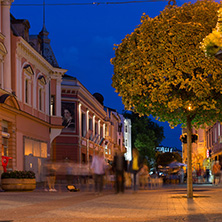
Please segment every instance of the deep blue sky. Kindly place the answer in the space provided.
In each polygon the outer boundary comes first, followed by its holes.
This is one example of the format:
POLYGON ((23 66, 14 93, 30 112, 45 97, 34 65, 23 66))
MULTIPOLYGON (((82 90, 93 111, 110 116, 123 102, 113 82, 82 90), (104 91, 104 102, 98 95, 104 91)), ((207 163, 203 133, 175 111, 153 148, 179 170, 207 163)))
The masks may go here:
MULTIPOLYGON (((45 12, 45 18, 46 28, 49 33, 49 37, 51 40, 51 45, 60 67, 68 70, 67 74, 77 77, 84 86, 92 93, 99 92, 104 96, 104 104, 115 109, 121 113, 124 108, 121 99, 117 94, 110 84, 112 83, 113 67, 110 63, 110 59, 114 57, 113 44, 119 44, 126 34, 133 32, 137 25, 140 24, 140 18, 144 12, 151 17, 157 16, 164 8, 168 3, 168 1, 156 1, 154 2, 121 4, 73 5, 65 6, 61 5, 53 6, 46 5, 45 12)), ((11 12, 16 19, 28 19, 31 25, 30 34, 37 34, 41 31, 43 24, 43 7, 39 6, 16 6, 16 4, 42 4, 43 0, 15 0, 12 4, 11 12)), ((164 127, 164 133, 166 138, 161 144, 165 146, 181 148, 181 143, 179 139, 181 132, 181 128, 170 129, 168 123, 157 122, 164 127)), ((100 0, 96 1, 86 0, 45 0, 45 4, 76 3, 89 3, 96 2, 100 3, 109 2, 125 2, 128 0, 100 0)), ((178 6, 189 1, 181 0, 176 0, 178 6)))

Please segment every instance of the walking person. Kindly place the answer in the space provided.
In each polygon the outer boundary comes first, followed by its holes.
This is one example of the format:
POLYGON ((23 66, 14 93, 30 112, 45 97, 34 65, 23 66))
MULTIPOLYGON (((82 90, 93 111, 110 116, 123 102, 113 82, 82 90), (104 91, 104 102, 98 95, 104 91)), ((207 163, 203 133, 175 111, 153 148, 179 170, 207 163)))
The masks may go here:
POLYGON ((214 183, 213 181, 214 185, 218 185, 220 182, 220 171, 221 167, 218 160, 214 163, 213 167, 212 172, 214 176, 214 183))
POLYGON ((133 174, 133 187, 134 193, 137 189, 137 173, 139 172, 140 168, 139 157, 139 153, 137 149, 135 148, 133 148, 133 157, 131 163, 131 171, 133 174))
POLYGON ((149 169, 147 165, 147 161, 145 159, 142 166, 142 167, 139 172, 139 183, 141 188, 143 189, 147 188, 148 190, 148 181, 150 176, 149 173, 149 169))
POLYGON ((180 184, 183 184, 184 182, 184 170, 182 166, 181 167, 178 173, 179 174, 179 178, 180 184))
POLYGON ((91 171, 92 169, 94 179, 95 187, 95 194, 97 194, 101 195, 103 190, 103 177, 104 177, 107 165, 104 158, 103 153, 104 152, 96 151, 94 156, 93 157, 91 167, 91 171))
POLYGON ((55 188, 56 175, 56 171, 55 166, 52 161, 48 161, 47 166, 47 177, 48 187, 50 192, 56 192, 57 190, 55 188))
POLYGON ((115 174, 115 189, 116 193, 120 193, 118 192, 124 193, 125 183, 124 174, 127 169, 127 163, 124 156, 124 153, 119 150, 117 150, 119 151, 115 154, 113 163, 112 167, 115 174))

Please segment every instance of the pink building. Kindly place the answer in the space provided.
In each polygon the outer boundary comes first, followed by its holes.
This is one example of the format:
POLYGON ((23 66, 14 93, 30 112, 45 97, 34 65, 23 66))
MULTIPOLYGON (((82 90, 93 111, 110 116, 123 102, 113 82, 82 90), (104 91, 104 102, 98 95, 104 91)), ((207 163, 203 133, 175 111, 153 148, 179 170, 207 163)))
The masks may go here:
POLYGON ((216 122, 213 126, 206 129, 206 138, 207 148, 210 153, 212 160, 219 160, 221 165, 222 165, 222 129, 221 124, 220 122, 216 122))
POLYGON ((56 160, 63 160, 68 159, 80 163, 88 163, 91 161, 95 148, 103 151, 106 159, 112 160, 115 150, 120 149, 124 149, 123 143, 122 122, 119 114, 113 109, 105 107, 103 103, 104 99, 102 95, 98 93, 92 94, 75 78, 64 74, 62 84, 62 113, 64 121, 63 122, 64 129, 62 131, 61 135, 56 138, 53 147, 53 158, 56 160))
MULTIPOLYGON (((29 35, 30 24, 27 20, 17 19, 10 15, 10 7, 13 0, 0 0, 0 17, 1 21, 0 26, 0 135, 0 142, 2 149, 1 156, 7 156, 12 157, 8 164, 8 169, 15 170, 32 170, 36 173, 37 181, 41 181, 42 171, 42 166, 46 158, 50 156, 51 144, 55 137, 60 134, 62 129, 61 106, 61 86, 62 76, 67 70, 59 68, 56 59, 50 46, 50 41, 44 25, 41 32, 37 35, 29 35)), ((0 167, 0 172, 2 172, 2 167, 0 167)))

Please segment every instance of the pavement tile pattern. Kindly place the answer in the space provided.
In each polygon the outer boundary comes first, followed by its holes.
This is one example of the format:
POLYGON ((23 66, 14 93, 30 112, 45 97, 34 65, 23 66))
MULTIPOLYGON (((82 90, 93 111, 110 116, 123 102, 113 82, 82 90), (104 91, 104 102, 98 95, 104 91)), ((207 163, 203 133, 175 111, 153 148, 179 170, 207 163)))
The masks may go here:
POLYGON ((107 190, 100 196, 88 191, 70 192, 64 189, 57 192, 46 192, 42 189, 37 189, 32 192, 0 192, 0 222, 71 222, 124 222, 155 222, 159 221, 164 222, 184 221, 191 222, 203 222, 208 221, 217 222, 222 221, 222 187, 206 186, 200 186, 194 187, 194 199, 186 199, 186 186, 168 186, 159 189, 151 190, 140 190, 135 193, 130 190, 126 190, 125 194, 114 194, 114 190, 107 190))

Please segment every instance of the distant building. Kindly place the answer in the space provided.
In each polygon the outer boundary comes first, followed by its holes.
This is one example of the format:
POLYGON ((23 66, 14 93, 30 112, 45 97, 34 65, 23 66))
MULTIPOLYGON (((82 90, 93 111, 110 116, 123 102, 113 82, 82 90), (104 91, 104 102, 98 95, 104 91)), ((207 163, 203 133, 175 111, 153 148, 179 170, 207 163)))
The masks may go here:
MULTIPOLYGON (((193 128, 192 130, 192 134, 198 134, 197 141, 196 141, 192 143, 192 169, 196 169, 197 170, 204 167, 203 164, 204 161, 207 157, 206 137, 205 129, 200 129, 202 128, 197 129, 193 128)), ((182 143, 182 152, 183 150, 182 158, 184 163, 187 164, 187 143, 182 143)), ((183 134, 188 132, 187 131, 185 127, 183 130, 183 134)))
POLYGON ((104 155, 107 160, 112 160, 116 150, 123 150, 123 140, 122 125, 120 116, 115 109, 105 107, 103 103, 104 99, 102 95, 98 93, 91 94, 82 84, 77 78, 64 74, 61 89, 62 87, 62 107, 61 105, 63 120, 63 125, 64 127, 60 135, 55 139, 53 149, 53 159, 58 160, 63 160, 68 159, 80 163, 90 163, 96 149, 104 152, 104 155), (68 125, 66 123, 67 115, 71 116, 72 124, 68 125))
POLYGON ((132 159, 132 144, 131 140, 132 136, 131 131, 131 119, 125 118, 124 119, 123 115, 119 115, 121 116, 122 124, 122 129, 124 141, 124 146, 126 150, 125 157, 125 158, 127 161, 131 161, 132 159))
POLYGON ((170 153, 174 152, 178 152, 182 158, 182 151, 175 147, 171 147, 159 146, 161 147, 156 147, 156 149, 155 150, 162 153, 168 152, 172 152, 170 153))
POLYGON ((213 160, 219 160, 219 161, 222 166, 222 127, 220 122, 216 122, 213 126, 209 127, 207 127, 205 133, 206 131, 206 147, 207 157, 212 159, 213 160))

